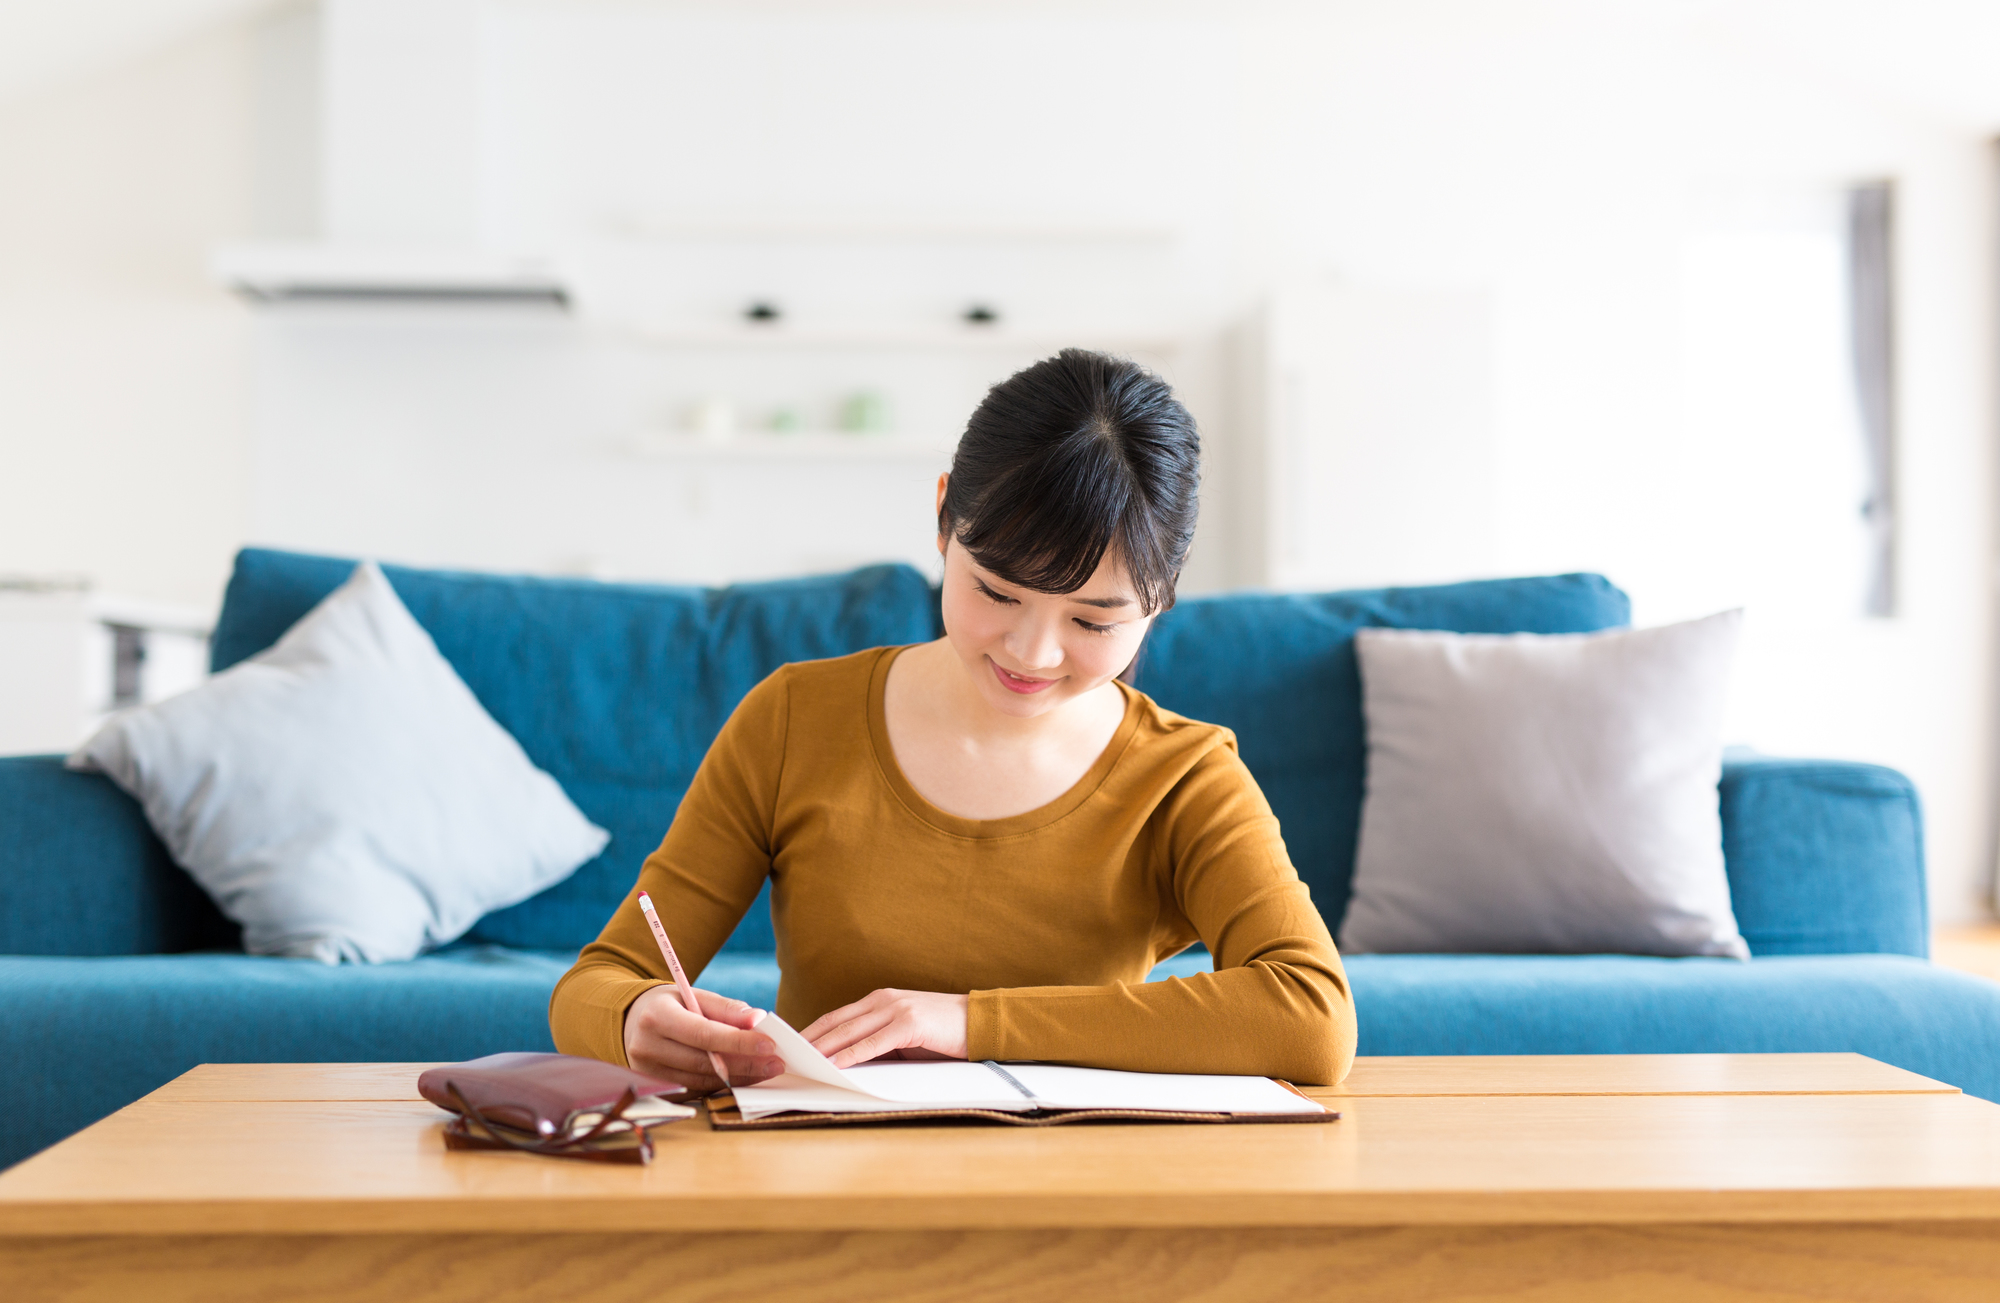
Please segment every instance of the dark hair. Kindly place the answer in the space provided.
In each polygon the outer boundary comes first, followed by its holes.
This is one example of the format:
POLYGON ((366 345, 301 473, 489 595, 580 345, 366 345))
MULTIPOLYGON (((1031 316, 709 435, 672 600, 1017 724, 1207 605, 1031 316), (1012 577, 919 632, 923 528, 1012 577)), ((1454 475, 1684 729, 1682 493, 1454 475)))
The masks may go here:
POLYGON ((1194 531, 1198 508, 1200 443, 1195 421, 1164 381, 1130 361, 1072 347, 994 385, 972 415, 957 445, 939 518, 939 532, 959 541, 980 565, 1010 583, 1043 593, 1071 593, 1084 585, 1111 548, 1124 562, 1147 614, 1173 606, 1174 589, 1194 531))

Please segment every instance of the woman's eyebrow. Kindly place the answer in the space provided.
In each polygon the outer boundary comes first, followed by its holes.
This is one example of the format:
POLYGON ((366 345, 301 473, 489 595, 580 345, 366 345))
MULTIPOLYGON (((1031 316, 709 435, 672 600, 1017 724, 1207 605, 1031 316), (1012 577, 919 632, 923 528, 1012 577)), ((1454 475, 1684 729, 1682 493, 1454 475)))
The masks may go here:
POLYGON ((1123 596, 1096 598, 1076 598, 1070 599, 1076 604, 1105 609, 1113 609, 1132 605, 1132 599, 1123 596))

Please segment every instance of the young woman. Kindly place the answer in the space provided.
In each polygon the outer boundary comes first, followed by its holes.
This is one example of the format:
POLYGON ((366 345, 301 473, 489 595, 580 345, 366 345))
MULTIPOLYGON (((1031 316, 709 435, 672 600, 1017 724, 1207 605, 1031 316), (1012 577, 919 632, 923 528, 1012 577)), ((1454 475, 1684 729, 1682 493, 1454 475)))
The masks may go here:
MULTIPOLYGON (((1306 1083, 1337 1083, 1352 1058, 1356 1024, 1344 973, 1328 931, 1289 861, 1277 822, 1225 729, 1174 716, 1122 682, 1155 616, 1169 606, 1196 519, 1200 445, 1193 420, 1164 383, 1129 362, 1069 349, 995 386, 972 417, 937 492, 944 638, 783 667, 746 696, 710 749, 660 848, 645 862, 638 883, 657 903, 687 968, 699 974, 770 879, 781 982, 776 1011, 840 1066, 886 1056, 1048 1061, 1131 1070, 1272 1075, 1306 1083), (1215 972, 1148 984, 1152 965, 1200 940, 1213 952, 1215 972)), ((733 1081, 749 1085, 783 1069, 746 1005, 700 991, 701 1019, 675 999, 634 893, 555 989, 550 1016, 559 1049, 622 1063, 703 1091, 720 1087, 707 1052, 721 1053, 733 1081)))

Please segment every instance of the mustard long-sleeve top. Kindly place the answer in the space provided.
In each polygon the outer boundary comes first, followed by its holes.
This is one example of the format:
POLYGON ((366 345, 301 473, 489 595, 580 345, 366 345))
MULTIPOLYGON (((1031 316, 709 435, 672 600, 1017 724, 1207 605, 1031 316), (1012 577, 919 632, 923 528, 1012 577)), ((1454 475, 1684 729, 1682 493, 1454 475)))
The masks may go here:
POLYGON ((1056 801, 1016 817, 963 819, 931 806, 904 778, 888 741, 883 694, 896 647, 782 667, 745 697, 709 750, 659 849, 646 860, 634 891, 558 985, 550 1015, 558 1049, 624 1064, 623 1017, 639 993, 666 980, 664 964, 635 901, 638 888, 649 892, 693 981, 770 880, 779 966, 778 1014, 797 1029, 881 987, 967 994, 970 1059, 1033 1060, 1129 1070, 1271 1075, 1302 1083, 1338 1083, 1351 1063, 1357 1029, 1347 980, 1329 932, 1290 862, 1275 818, 1225 729, 1176 716, 1124 685, 1125 715, 1111 742, 1085 776, 1056 801), (1214 972, 1147 983, 1151 967, 1199 940, 1214 954, 1214 972))

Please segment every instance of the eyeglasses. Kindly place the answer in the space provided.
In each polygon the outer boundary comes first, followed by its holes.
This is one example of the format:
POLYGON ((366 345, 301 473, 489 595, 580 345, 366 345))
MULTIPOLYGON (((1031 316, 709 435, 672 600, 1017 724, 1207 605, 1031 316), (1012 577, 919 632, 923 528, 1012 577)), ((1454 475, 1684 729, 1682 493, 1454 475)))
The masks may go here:
POLYGON ((645 1125, 624 1115, 638 1100, 633 1088, 627 1087, 617 1102, 586 1130, 546 1136, 492 1121, 467 1102, 454 1083, 446 1087, 459 1112, 444 1130, 447 1149, 502 1149, 603 1162, 644 1165, 652 1161, 653 1147, 645 1125))

